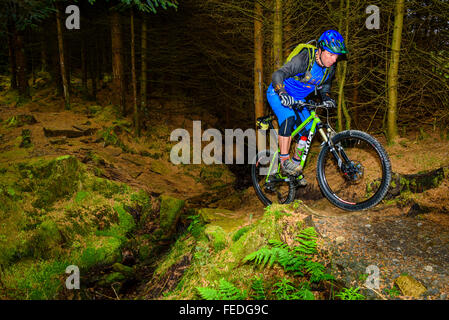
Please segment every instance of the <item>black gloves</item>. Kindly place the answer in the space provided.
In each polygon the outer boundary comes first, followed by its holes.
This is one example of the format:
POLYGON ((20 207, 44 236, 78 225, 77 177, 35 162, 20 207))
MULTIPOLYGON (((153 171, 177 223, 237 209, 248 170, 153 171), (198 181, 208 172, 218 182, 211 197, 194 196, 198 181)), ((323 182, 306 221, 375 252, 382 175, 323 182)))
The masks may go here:
POLYGON ((326 107, 327 108, 336 108, 337 106, 335 100, 334 100, 327 95, 323 95, 323 103, 326 107))

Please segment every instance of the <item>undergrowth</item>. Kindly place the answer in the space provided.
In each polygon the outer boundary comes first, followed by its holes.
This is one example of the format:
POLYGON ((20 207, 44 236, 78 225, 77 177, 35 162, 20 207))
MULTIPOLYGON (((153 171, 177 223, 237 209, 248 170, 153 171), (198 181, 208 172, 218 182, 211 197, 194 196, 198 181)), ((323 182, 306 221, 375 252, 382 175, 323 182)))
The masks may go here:
POLYGON ((295 245, 290 246, 282 241, 276 240, 269 240, 268 245, 248 255, 244 258, 243 263, 252 262, 263 268, 268 268, 276 264, 282 268, 287 276, 276 279, 277 283, 266 285, 262 277, 257 277, 253 278, 249 293, 245 290, 241 290, 225 279, 221 278, 217 288, 203 287, 196 288, 201 298, 209 300, 225 300, 229 299, 236 300, 244 299, 263 300, 314 300, 315 296, 311 289, 311 284, 327 280, 334 280, 333 276, 325 272, 325 268, 320 262, 316 261, 318 252, 317 247, 317 234, 312 226, 303 230, 295 237, 295 245), (271 288, 268 292, 265 287, 271 288))

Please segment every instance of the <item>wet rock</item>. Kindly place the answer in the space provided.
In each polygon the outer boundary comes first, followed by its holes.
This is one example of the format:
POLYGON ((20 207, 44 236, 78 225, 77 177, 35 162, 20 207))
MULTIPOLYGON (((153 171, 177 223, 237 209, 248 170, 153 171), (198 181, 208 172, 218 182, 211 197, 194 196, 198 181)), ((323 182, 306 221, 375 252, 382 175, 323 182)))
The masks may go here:
POLYGON ((412 277, 408 275, 403 275, 399 277, 394 281, 401 291, 405 296, 410 296, 416 298, 418 298, 425 293, 427 289, 418 281, 412 277))

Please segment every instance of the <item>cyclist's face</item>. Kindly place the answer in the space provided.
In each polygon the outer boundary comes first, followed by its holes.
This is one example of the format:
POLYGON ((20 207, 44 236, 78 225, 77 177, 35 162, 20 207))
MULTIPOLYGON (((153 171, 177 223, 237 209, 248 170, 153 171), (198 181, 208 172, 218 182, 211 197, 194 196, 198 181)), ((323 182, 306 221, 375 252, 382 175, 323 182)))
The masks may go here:
POLYGON ((325 67, 327 68, 331 66, 337 61, 338 55, 330 52, 326 50, 323 50, 321 56, 321 60, 324 66, 325 67))

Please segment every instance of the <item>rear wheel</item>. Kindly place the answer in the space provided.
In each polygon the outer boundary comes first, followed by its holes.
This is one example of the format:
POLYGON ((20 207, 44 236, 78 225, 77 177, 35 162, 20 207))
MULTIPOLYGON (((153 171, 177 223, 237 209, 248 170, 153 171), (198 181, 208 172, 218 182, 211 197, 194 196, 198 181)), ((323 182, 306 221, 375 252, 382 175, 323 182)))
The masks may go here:
POLYGON ((342 161, 340 165, 328 144, 324 145, 319 155, 317 166, 317 178, 320 188, 327 199, 339 208, 350 211, 366 210, 378 204, 384 197, 388 190, 391 179, 391 166, 390 161, 386 152, 379 142, 373 137, 363 132, 354 130, 348 130, 336 134, 332 139, 334 146, 334 152, 338 153, 338 158, 342 161))
POLYGON ((253 186, 258 197, 265 206, 271 205, 273 203, 287 204, 292 202, 295 197, 295 186, 293 180, 289 177, 282 176, 279 172, 278 167, 279 161, 277 152, 275 156, 271 150, 265 150, 258 153, 251 166, 251 174, 253 186), (270 169, 271 162, 273 164, 270 169), (272 162, 274 156, 276 157, 272 162))

